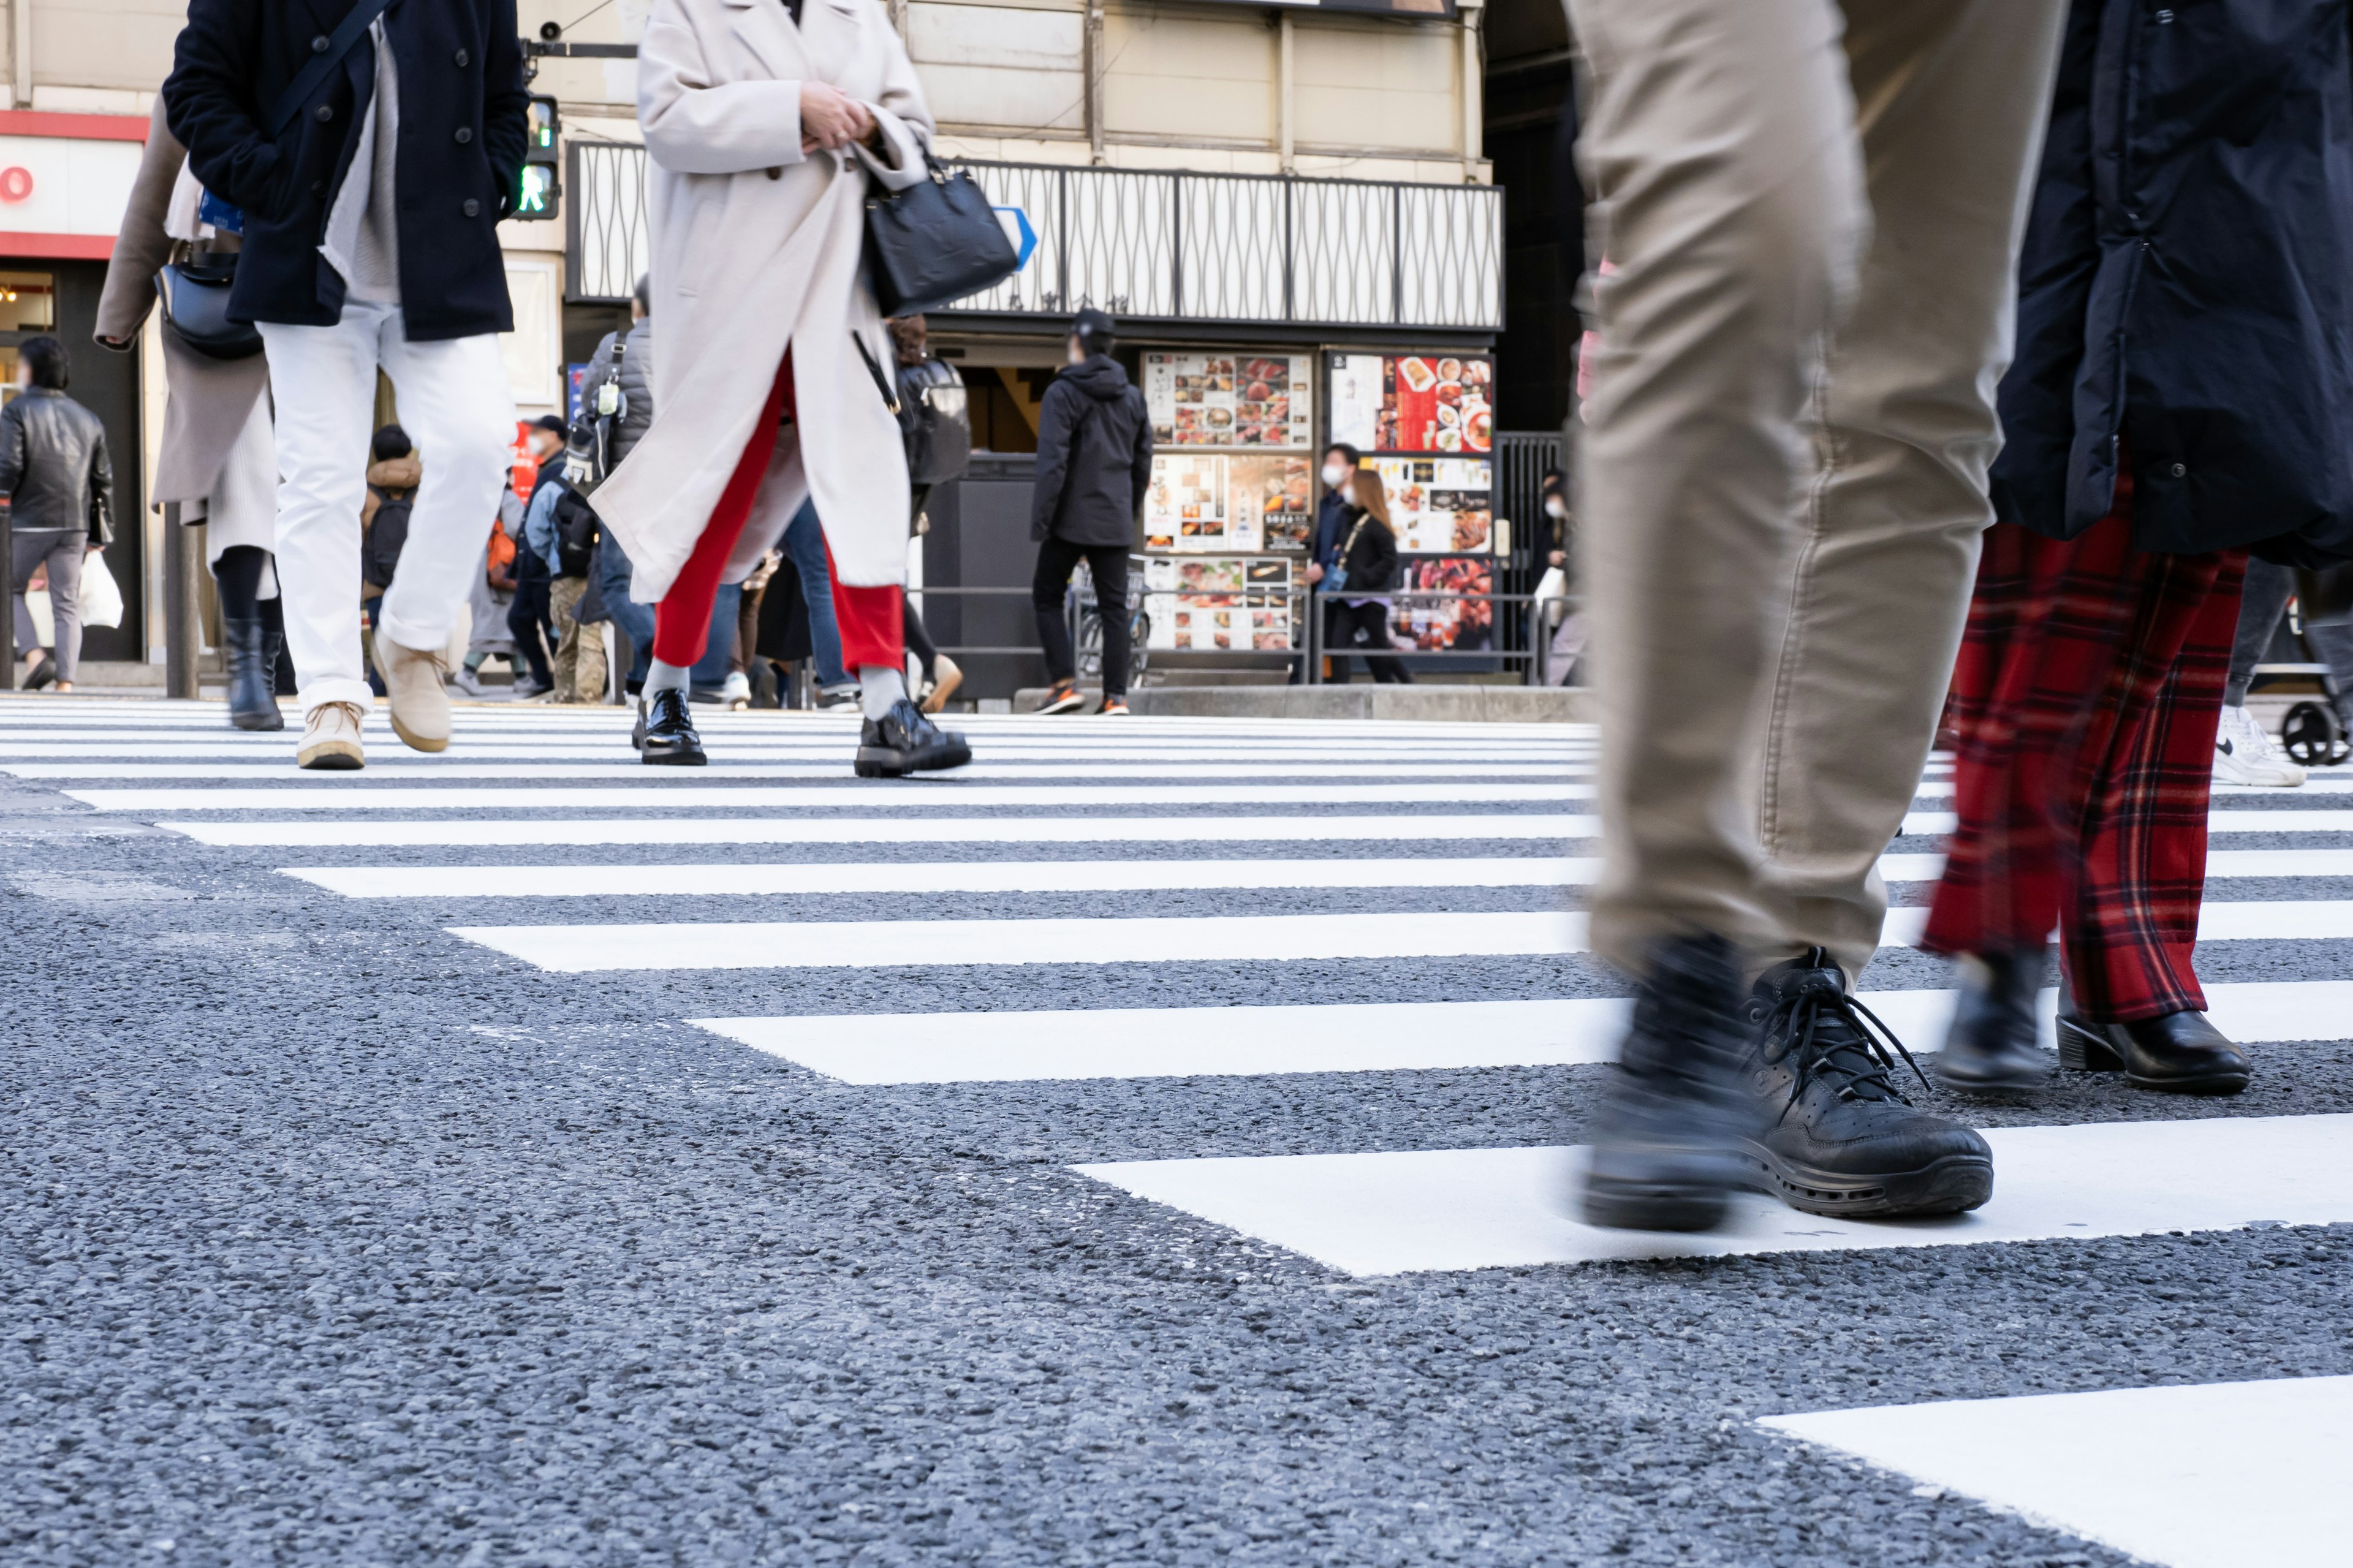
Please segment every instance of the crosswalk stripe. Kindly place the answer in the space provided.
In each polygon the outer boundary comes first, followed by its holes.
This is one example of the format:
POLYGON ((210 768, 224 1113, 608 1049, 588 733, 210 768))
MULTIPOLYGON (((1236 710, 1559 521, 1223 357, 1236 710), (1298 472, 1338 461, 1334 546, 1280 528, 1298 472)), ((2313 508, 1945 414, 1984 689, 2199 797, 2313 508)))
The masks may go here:
POLYGON ((1593 837, 1598 819, 1578 814, 1398 814, 1377 816, 979 816, 896 818, 823 817, 527 818, 325 821, 165 821, 157 825, 211 846, 248 847, 580 847, 664 845, 1213 843, 1356 841, 1518 841, 1549 843, 1593 837))
MULTIPOLYGON (((867 1085, 1420 1070, 1588 1065, 1612 1060, 1632 1004, 1620 997, 1523 1000, 714 1017, 692 1020, 701 1027, 842 1081, 867 1085)), ((2353 982, 2263 982, 2208 984, 2209 1016, 2226 1035, 2244 1045, 2353 1037, 2353 982)), ((1864 991, 1862 999, 1912 1052, 1924 1055, 1939 1048, 1951 1019, 1955 993, 1947 989, 1864 991)), ((2041 999, 2044 1044, 2050 1046, 2057 991, 2045 989, 2041 999)))
MULTIPOLYGON (((1160 763, 1264 764, 1284 763, 1392 766, 1424 763, 1452 768, 1492 766, 1590 770, 1594 760, 1588 752, 1535 756, 1524 752, 1489 752, 1477 749, 1329 747, 1310 749, 1261 747, 1193 746, 1095 748, 990 744, 982 756, 987 765, 1079 761, 1113 764, 1160 763)), ((46 742, 0 743, 0 764, 144 761, 152 763, 237 762, 282 771, 292 762, 281 742, 266 746, 212 741, 124 743, 116 741, 82 744, 46 742)), ((427 767, 492 761, 593 762, 620 760, 638 765, 625 747, 611 743, 586 744, 569 737, 540 741, 501 735, 431 759, 396 750, 371 760, 371 770, 393 766, 427 767)), ((796 744, 762 741, 726 746, 717 752, 715 762, 762 761, 845 762, 841 743, 796 744)))
POLYGON ((1857 1221, 1805 1215, 1761 1194, 1740 1196, 1725 1228, 1697 1235, 1598 1230, 1567 1217, 1580 1152, 1556 1147, 1329 1153, 1086 1163, 1072 1168, 1109 1185, 1361 1277, 1655 1258, 1857 1250, 2233 1230, 2262 1222, 2316 1225, 2353 1222, 2353 1115, 2316 1115, 1984 1129, 1998 1173, 1993 1198, 1978 1211, 1941 1220, 1857 1221))
MULTIPOLYGON (((743 921, 485 925, 448 928, 454 933, 551 971, 580 973, 659 968, 691 969, 789 968, 900 963, 921 966, 998 964, 1278 961, 1565 954, 1587 952, 1587 916, 1579 911, 1548 911, 1328 914, 828 921, 743 921)), ((2200 941, 2306 940, 2353 937, 2353 900, 2205 904, 2200 916, 2200 941)), ((1915 946, 1930 911, 1917 906, 1888 910, 1881 939, 1883 946, 1915 946)))
POLYGON ((2028 1519, 2165 1568, 2282 1568, 2346 1562, 2343 1489, 2353 1469, 2353 1375, 2119 1388, 1782 1415, 1758 1424, 2028 1519))
MULTIPOLYGON (((1466 778, 1573 778, 1590 775, 1591 768, 1556 763, 1122 763, 1090 761, 1041 763, 973 763, 954 774, 958 788, 964 781, 1133 778, 1203 780, 1466 778)), ((608 751, 602 761, 405 762, 370 764, 369 774, 409 783, 423 780, 648 779, 648 768, 638 762, 615 760, 608 751)), ((101 761, 87 763, 0 763, 0 773, 32 780, 100 778, 251 783, 292 771, 289 763, 136 763, 101 761)), ((763 762, 718 757, 698 777, 845 780, 852 776, 850 759, 839 756, 824 762, 763 762)), ((1941 793, 1925 784, 1923 794, 1941 793)))
POLYGON ((926 809, 1002 806, 1491 804, 1560 802, 1592 798, 1593 787, 1583 784, 1521 783, 1255 784, 1222 790, 1208 798, 1198 788, 1150 785, 1066 786, 969 785, 930 780, 790 789, 713 786, 681 780, 676 783, 611 787, 418 788, 398 785, 290 784, 275 788, 67 790, 65 795, 104 812, 153 812, 248 810, 365 810, 744 808, 926 809))

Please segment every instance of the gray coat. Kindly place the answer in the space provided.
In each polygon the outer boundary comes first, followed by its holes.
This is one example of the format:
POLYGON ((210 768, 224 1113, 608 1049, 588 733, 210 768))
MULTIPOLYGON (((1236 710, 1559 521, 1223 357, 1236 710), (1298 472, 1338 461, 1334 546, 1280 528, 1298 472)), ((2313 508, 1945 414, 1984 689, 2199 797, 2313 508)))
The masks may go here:
MULTIPOLYGON (((649 316, 637 323, 628 331, 619 369, 620 390, 627 402, 614 433, 607 461, 615 467, 628 454, 649 426, 653 417, 652 372, 653 330, 649 316)), ((594 395, 610 374, 617 333, 607 333, 596 347, 583 379, 584 417, 595 418, 594 395)))
MULTIPOLYGON (((216 485, 228 453, 245 428, 257 400, 267 394, 269 368, 261 353, 238 361, 216 361, 187 349, 168 329, 162 333, 167 395, 164 429, 150 498, 154 504, 194 501, 208 496, 216 485)), ((131 353, 155 302, 155 279, 161 268, 187 248, 169 237, 164 226, 172 195, 186 153, 166 127, 160 96, 107 272, 96 316, 95 335, 101 346, 131 353)), ((236 236, 221 236, 218 248, 235 248, 236 236)))

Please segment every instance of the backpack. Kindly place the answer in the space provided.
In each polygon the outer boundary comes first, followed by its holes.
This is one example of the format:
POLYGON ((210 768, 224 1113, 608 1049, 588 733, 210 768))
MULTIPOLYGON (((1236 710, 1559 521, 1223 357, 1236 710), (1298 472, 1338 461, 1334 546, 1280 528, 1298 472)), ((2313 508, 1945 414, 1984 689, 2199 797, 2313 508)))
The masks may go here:
POLYGON ((414 493, 375 489, 378 504, 373 521, 369 524, 364 547, 362 566, 364 579, 380 588, 389 588, 408 531, 414 493))
POLYGON ((971 437, 966 389, 955 367, 934 358, 899 371, 902 426, 911 482, 920 488, 959 479, 969 465, 971 437))

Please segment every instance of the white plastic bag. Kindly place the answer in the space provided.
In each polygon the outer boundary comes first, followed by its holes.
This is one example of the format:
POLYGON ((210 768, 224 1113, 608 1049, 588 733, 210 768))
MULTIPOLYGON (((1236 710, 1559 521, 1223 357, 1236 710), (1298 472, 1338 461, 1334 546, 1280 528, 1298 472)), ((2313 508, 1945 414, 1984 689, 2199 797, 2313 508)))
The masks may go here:
POLYGON ((1567 611, 1566 576, 1562 567, 1555 566, 1547 569, 1537 585, 1535 597, 1542 604, 1545 625, 1557 628, 1567 611))
POLYGON ((101 553, 90 552, 84 556, 79 591, 79 618, 83 626, 116 628, 121 626, 125 607, 121 591, 101 553))
POLYGON ((23 595, 23 604, 33 627, 35 646, 42 647, 55 647, 53 612, 47 589, 44 587, 30 590, 23 595))

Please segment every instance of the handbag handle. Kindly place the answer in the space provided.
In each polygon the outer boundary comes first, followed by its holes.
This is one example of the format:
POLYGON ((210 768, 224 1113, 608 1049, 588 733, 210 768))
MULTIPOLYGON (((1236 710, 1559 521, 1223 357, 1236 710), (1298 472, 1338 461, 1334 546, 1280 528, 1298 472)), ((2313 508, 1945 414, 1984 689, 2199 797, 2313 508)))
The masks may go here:
POLYGON ((292 80, 271 109, 264 128, 267 140, 275 142, 310 98, 339 67, 354 44, 389 7, 393 0, 359 0, 327 40, 325 45, 292 80))
POLYGON ((885 380, 876 361, 859 334, 854 330, 849 334, 878 388, 889 411, 895 418, 902 414, 902 403, 896 392, 885 380))

